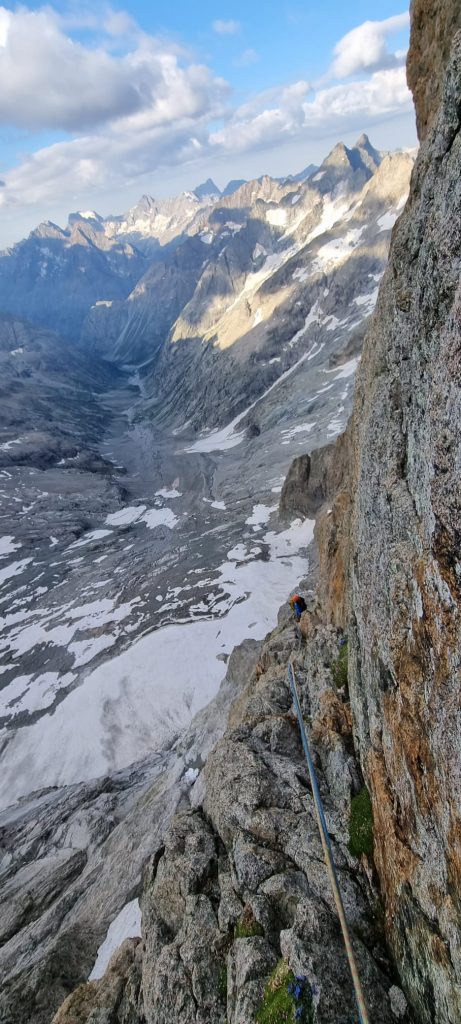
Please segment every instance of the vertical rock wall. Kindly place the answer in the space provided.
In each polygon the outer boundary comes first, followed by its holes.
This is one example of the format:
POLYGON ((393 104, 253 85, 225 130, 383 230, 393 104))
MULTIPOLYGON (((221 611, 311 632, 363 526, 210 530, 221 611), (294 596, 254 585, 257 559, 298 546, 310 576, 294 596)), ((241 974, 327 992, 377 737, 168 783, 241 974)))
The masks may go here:
POLYGON ((352 428, 352 508, 350 583, 351 698, 362 765, 372 795, 375 824, 375 857, 385 900, 387 933, 418 1020, 453 1024, 461 1019, 461 559, 461 172, 461 31, 460 0, 414 2, 408 74, 414 89, 421 143, 407 206, 394 230, 389 265, 366 343, 357 387, 352 428))

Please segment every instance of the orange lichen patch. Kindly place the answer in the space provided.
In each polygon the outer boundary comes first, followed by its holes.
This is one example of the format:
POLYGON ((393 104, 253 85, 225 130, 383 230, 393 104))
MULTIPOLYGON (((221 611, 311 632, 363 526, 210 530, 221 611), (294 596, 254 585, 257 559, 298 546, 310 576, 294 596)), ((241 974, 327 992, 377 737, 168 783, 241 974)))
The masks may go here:
POLYGON ((451 964, 451 960, 447 944, 437 935, 432 934, 430 938, 431 950, 432 957, 435 962, 441 965, 445 968, 449 968, 451 964))
POLYGON ((410 848, 401 831, 400 837, 397 829, 394 802, 390 788, 387 769, 383 755, 374 750, 368 755, 366 775, 372 798, 374 829, 374 854, 376 867, 378 872, 385 901, 386 922, 390 925, 398 907, 399 897, 402 888, 406 883, 410 883, 419 863, 418 859, 410 848))
POLYGON ((434 770, 434 760, 430 744, 430 734, 428 730, 427 711, 424 705, 424 694, 415 691, 408 681, 399 679, 399 697, 389 696, 384 699, 383 709, 389 734, 399 738, 388 753, 387 771, 391 780, 410 778, 414 804, 407 807, 405 813, 406 822, 413 828, 412 822, 417 808, 417 815, 423 817, 431 815, 434 802, 439 798, 437 777, 434 770))
POLYGON ((351 505, 349 491, 341 490, 328 507, 320 513, 314 530, 319 552, 320 569, 319 574, 318 593, 325 621, 344 629, 346 625, 347 611, 348 577, 350 533, 350 509, 351 505))
POLYGON ((413 620, 414 645, 428 671, 433 671, 429 656, 430 651, 438 653, 434 665, 436 680, 442 683, 451 671, 450 665, 452 652, 458 649, 459 641, 458 607, 441 601, 440 592, 435 583, 440 573, 447 585, 451 595, 459 589, 459 582, 454 583, 455 573, 447 573, 449 580, 444 577, 442 562, 428 562, 420 558, 414 565, 415 579, 420 591, 423 611, 421 618, 413 620))

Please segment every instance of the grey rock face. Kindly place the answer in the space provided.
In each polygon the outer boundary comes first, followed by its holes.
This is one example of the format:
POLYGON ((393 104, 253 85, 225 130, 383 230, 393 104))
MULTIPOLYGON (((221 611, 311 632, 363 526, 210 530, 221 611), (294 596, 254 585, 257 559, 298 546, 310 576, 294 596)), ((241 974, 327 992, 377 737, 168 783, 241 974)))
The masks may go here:
MULTIPOLYGON (((110 923, 128 901, 141 893, 143 872, 152 855, 158 857, 168 825, 180 804, 199 797, 201 782, 200 775, 192 789, 183 774, 189 765, 202 766, 211 747, 223 733, 231 701, 235 699, 253 670, 261 644, 247 641, 232 652, 224 682, 215 700, 194 719, 190 728, 173 750, 93 783, 37 793, 0 815, 0 921, 0 970, 2 978, 0 1017, 3 1024, 47 1024, 65 997, 88 977, 110 923)), ((62 1020, 107 1024, 115 1007, 120 1024, 138 1023, 136 1001, 141 979, 140 951, 133 940, 116 955, 103 983, 76 989, 62 1010, 62 1020)), ((190 848, 199 850, 188 870, 191 880, 202 862, 198 833, 190 848)), ((178 916, 182 906, 178 895, 178 916)))
POLYGON ((311 457, 307 453, 294 459, 290 466, 288 473, 283 485, 280 499, 279 512, 281 519, 288 519, 293 515, 307 515, 306 507, 308 503, 306 498, 311 469, 311 457))
POLYGON ((0 308, 3 312, 29 319, 38 324, 52 329, 74 340, 78 339, 83 320, 92 305, 102 299, 108 301, 126 298, 145 269, 145 258, 130 243, 107 239, 99 220, 72 222, 64 231, 52 224, 43 224, 25 240, 0 253, 0 308))
MULTIPOLYGON (((269 976, 282 956, 296 973, 306 974, 315 991, 316 1020, 326 1024, 355 1022, 356 1010, 308 787, 305 764, 286 680, 287 660, 293 649, 293 626, 276 629, 265 644, 258 666, 231 712, 227 733, 211 752, 203 773, 203 805, 183 810, 172 822, 161 848, 145 875, 142 899, 143 943, 139 948, 142 980, 137 1006, 138 1020, 154 1024, 169 1024, 173 1018, 184 1024, 248 1024, 255 1019, 269 976)), ((311 736, 344 900, 372 1019, 388 1024, 396 1019, 391 1005, 402 1005, 387 973, 388 965, 373 918, 367 885, 345 843, 351 793, 359 783, 350 768, 350 716, 347 703, 333 688, 330 666, 338 651, 336 631, 320 627, 295 656, 304 712, 311 722, 311 736), (346 777, 342 799, 337 800, 332 780, 346 777)), ((94 990, 89 984, 80 997, 96 1008, 108 986, 108 975, 94 990)), ((70 1024, 72 1017, 63 1007, 54 1024, 70 1024)), ((113 1024, 122 1020, 113 1004, 113 1024)))
MULTIPOLYGON (((453 41, 438 112, 434 109, 439 91, 423 80, 418 87, 420 124, 433 123, 421 146, 412 179, 409 201, 394 232, 389 267, 382 286, 374 320, 365 345, 354 411, 354 445, 351 624, 352 673, 351 680, 352 705, 362 764, 373 795, 376 832, 376 859, 386 903, 387 928, 408 997, 422 1022, 455 1022, 461 1018, 461 923, 459 903, 461 774, 459 753, 461 739, 458 709, 461 676, 460 587, 461 453, 460 250, 461 192, 459 171, 461 156, 461 37, 458 32, 453 41)), ((444 53, 450 24, 459 17, 459 4, 429 4, 434 19, 426 22, 426 5, 416 4, 412 58, 421 44, 420 25, 436 27, 431 52, 444 53)), ((425 65, 428 76, 443 74, 438 62, 435 67, 425 65)))

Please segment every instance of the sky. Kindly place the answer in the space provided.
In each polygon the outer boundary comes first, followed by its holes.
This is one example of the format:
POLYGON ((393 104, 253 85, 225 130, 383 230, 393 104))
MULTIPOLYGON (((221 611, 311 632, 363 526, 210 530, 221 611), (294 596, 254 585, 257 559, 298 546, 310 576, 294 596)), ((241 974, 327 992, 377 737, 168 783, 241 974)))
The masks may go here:
POLYGON ((353 6, 338 0, 251 3, 240 0, 192 3, 188 0, 129 0, 123 6, 73 0, 63 3, 0 3, 0 249, 22 238, 44 219, 65 225, 69 211, 95 209, 103 215, 125 211, 145 192, 160 198, 193 188, 210 176, 223 188, 229 179, 295 173, 310 163, 319 163, 338 140, 350 145, 363 130, 379 148, 392 149, 416 145, 412 101, 406 85, 404 64, 409 32, 408 10, 399 0, 354 0, 353 6))

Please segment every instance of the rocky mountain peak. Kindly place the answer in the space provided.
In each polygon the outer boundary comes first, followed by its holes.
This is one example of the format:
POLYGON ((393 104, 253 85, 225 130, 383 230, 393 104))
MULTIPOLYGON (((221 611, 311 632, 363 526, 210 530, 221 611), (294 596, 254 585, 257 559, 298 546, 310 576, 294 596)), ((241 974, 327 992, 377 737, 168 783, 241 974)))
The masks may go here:
POLYGON ((137 211, 141 213, 149 214, 152 210, 156 208, 157 202, 151 195, 147 194, 143 194, 139 200, 134 207, 130 208, 130 213, 137 211))
POLYGON ((65 232, 58 225, 48 220, 43 222, 42 222, 34 229, 30 233, 28 237, 30 239, 39 238, 61 238, 65 237, 65 232))
POLYGON ((346 168, 352 166, 350 155, 350 151, 344 143, 340 142, 336 144, 328 155, 324 160, 321 166, 324 167, 333 167, 346 168))
POLYGON ((231 195, 237 191, 242 185, 246 184, 246 179, 231 179, 226 186, 222 192, 222 196, 225 197, 231 195))
POLYGON ((219 197, 221 194, 220 190, 211 178, 209 178, 202 183, 193 190, 194 194, 198 199, 202 199, 210 197, 219 197))
POLYGON ((382 159, 381 153, 373 146, 367 134, 366 133, 362 133, 357 140, 353 148, 353 149, 358 151, 362 160, 367 167, 373 171, 375 171, 380 164, 382 159))

